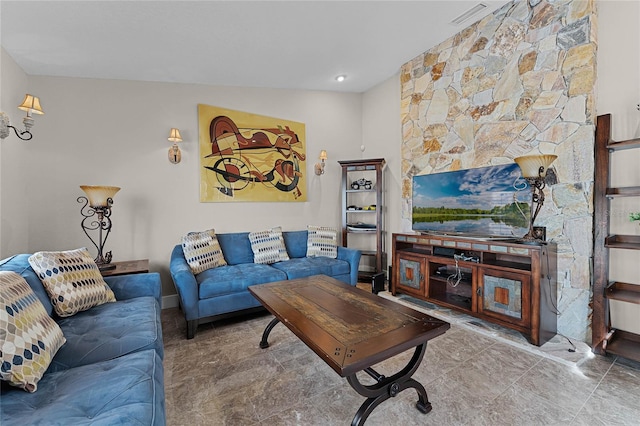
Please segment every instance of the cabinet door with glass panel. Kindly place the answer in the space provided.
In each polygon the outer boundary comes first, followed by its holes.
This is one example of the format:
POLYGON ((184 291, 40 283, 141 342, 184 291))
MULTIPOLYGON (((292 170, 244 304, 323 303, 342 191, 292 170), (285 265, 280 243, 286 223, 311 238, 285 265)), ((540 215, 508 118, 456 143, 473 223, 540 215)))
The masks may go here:
POLYGON ((425 282, 426 258, 423 256, 407 253, 398 252, 393 264, 398 265, 395 272, 396 276, 394 280, 394 285, 392 291, 395 296, 396 289, 404 293, 425 297, 425 282))
POLYGON ((529 276, 525 274, 481 267, 478 274, 477 303, 477 311, 486 316, 509 322, 511 324, 527 327, 530 325, 531 289, 529 276))

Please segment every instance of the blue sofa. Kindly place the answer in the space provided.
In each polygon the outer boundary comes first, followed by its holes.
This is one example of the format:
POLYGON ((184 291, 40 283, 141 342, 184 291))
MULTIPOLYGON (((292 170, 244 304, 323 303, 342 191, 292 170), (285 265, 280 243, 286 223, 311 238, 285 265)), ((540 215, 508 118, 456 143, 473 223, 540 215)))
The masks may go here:
POLYGON ((356 285, 361 254, 359 250, 338 247, 338 254, 336 259, 325 257, 306 257, 308 231, 283 231, 283 237, 290 260, 267 265, 255 263, 248 232, 240 233, 220 233, 217 237, 227 265, 207 270, 196 275, 193 274, 185 258, 181 245, 176 245, 171 253, 170 270, 187 323, 187 339, 193 338, 199 324, 219 319, 232 314, 242 313, 261 306, 260 302, 249 293, 248 287, 252 285, 298 278, 321 274, 327 275, 352 285, 356 285))
POLYGON ((13 271, 23 276, 43 304, 48 313, 59 324, 67 342, 60 348, 38 385, 37 392, 30 393, 2 382, 0 398, 0 424, 4 426, 15 425, 131 425, 165 425, 165 415, 163 364, 163 343, 160 317, 161 285, 159 274, 152 273, 106 277, 105 281, 114 292, 117 302, 103 304, 64 318, 57 317, 41 282, 28 263, 29 254, 21 254, 0 261, 0 270, 13 271))

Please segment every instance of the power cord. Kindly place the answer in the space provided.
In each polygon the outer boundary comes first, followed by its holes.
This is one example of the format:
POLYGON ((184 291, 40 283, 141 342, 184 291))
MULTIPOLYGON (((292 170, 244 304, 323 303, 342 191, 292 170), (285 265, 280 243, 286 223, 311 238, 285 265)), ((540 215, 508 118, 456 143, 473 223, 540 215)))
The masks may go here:
POLYGON ((573 348, 568 349, 568 353, 569 352, 573 353, 576 352, 576 347, 570 339, 566 336, 562 334, 558 333, 558 335, 565 338, 569 343, 572 347, 573 348))
POLYGON ((553 291, 550 272, 550 262, 549 260, 548 249, 542 250, 542 254, 545 258, 546 262, 546 273, 545 277, 547 281, 548 289, 547 296, 549 304, 553 308, 555 316, 556 315, 560 317, 561 313, 554 302, 551 293, 553 291))
POLYGON ((458 255, 454 255, 455 265, 455 273, 447 277, 447 282, 450 286, 455 288, 461 281, 463 277, 458 263, 459 259, 458 255))
MULTIPOLYGON (((561 313, 554 302, 551 296, 551 292, 553 291, 550 272, 550 264, 548 252, 547 250, 543 250, 542 253, 546 260, 546 273, 545 278, 546 278, 549 289, 547 293, 547 297, 549 300, 549 304, 553 307, 555 316, 556 315, 560 317, 561 313)), ((576 353, 576 347, 570 339, 566 336, 560 333, 556 333, 560 336, 565 338, 572 347, 567 351, 571 353, 576 353)))

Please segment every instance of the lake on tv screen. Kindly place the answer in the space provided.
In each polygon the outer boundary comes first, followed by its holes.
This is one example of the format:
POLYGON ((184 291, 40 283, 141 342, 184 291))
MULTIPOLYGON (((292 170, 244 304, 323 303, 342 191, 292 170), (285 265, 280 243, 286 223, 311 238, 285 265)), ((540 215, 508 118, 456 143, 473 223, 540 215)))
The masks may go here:
POLYGON ((449 220, 445 222, 413 222, 413 230, 426 232, 429 231, 442 233, 447 232, 463 233, 481 236, 498 236, 521 237, 528 232, 528 223, 520 226, 506 223, 498 222, 493 219, 484 217, 484 218, 469 219, 463 220, 449 220))
POLYGON ((450 232, 472 234, 480 236, 496 236, 521 237, 528 231, 529 223, 531 194, 529 186, 523 178, 519 167, 515 163, 503 165, 416 176, 413 177, 412 212, 413 231, 450 232))

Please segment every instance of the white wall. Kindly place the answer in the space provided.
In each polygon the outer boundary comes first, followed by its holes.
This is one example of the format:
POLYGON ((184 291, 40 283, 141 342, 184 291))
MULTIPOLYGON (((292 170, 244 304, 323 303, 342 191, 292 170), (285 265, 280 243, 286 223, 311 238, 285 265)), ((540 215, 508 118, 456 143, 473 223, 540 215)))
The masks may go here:
POLYGON ((598 115, 612 113, 612 137, 617 140, 622 140, 640 136, 640 112, 635 108, 640 101, 640 0, 626 1, 607 0, 597 2, 598 26, 597 95, 596 107, 598 115))
POLYGON ((399 73, 366 92, 363 96, 362 125, 362 146, 364 150, 361 154, 361 158, 385 158, 387 164, 384 173, 385 186, 384 191, 384 210, 385 248, 388 260, 387 265, 392 265, 391 247, 391 237, 393 232, 401 232, 401 186, 400 168, 401 164, 400 147, 401 141, 400 106, 400 88, 399 73))
POLYGON ((149 258, 151 270, 162 272, 164 294, 175 293, 168 271, 170 252, 186 232, 214 228, 219 232, 252 231, 280 225, 286 230, 304 229, 308 224, 340 226, 340 168, 336 161, 345 158, 358 158, 360 154, 362 104, 360 94, 348 94, 140 82, 30 76, 30 89, 40 97, 47 114, 36 123, 34 140, 26 144, 28 151, 15 159, 26 169, 26 190, 15 190, 6 179, 2 191, 3 203, 10 204, 26 196, 29 208, 25 215, 13 216, 9 219, 29 223, 28 242, 23 251, 68 249, 91 244, 80 228, 81 217, 76 197, 84 195, 78 186, 82 184, 121 186, 121 191, 115 195, 112 213, 113 229, 105 249, 113 251, 114 260, 149 258), (199 203, 199 172, 197 103, 213 105, 306 123, 308 201, 297 203, 199 203), (168 134, 170 127, 179 127, 183 136, 181 164, 173 165, 167 160, 168 134), (326 149, 329 157, 324 176, 317 177, 312 170, 321 149, 326 149))
MULTIPOLYGON (((28 153, 29 143, 18 139, 12 131, 10 136, 0 142, 0 259, 16 253, 26 252, 29 226, 28 220, 24 220, 29 208, 26 195, 29 188, 27 180, 29 160, 28 153)), ((2 48, 0 52, 0 111, 4 112, 9 116, 12 125, 23 130, 22 120, 25 114, 17 108, 30 88, 27 75, 2 48)), ((39 117, 35 117, 36 122, 33 131, 37 132, 39 117)))

